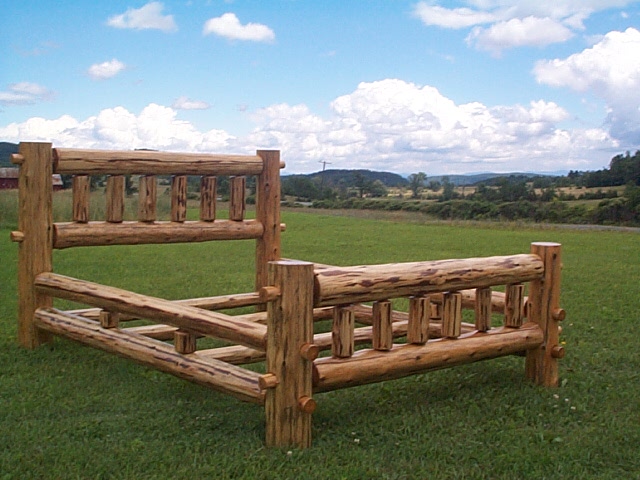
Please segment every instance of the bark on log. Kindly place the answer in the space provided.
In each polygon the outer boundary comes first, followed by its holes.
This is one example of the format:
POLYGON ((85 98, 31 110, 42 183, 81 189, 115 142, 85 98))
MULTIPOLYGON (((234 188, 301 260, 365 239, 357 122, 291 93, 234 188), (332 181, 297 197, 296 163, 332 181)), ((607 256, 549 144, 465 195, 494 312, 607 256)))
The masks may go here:
POLYGON ((263 167, 263 161, 259 156, 241 155, 196 154, 147 151, 118 151, 84 150, 57 148, 52 150, 55 162, 54 169, 55 173, 66 174, 84 174, 111 175, 142 174, 165 175, 248 175, 261 174, 263 167))
POLYGON ((494 329, 486 333, 473 332, 456 339, 441 339, 431 340, 424 345, 405 344, 396 346, 389 352, 381 352, 370 349, 358 351, 349 359, 321 358, 315 361, 318 374, 313 392, 320 392, 389 380, 414 374, 478 361, 507 355, 537 347, 543 342, 543 331, 534 323, 527 323, 519 329, 503 328, 494 329))
POLYGON ((186 220, 187 206, 187 177, 183 175, 176 175, 172 177, 171 190, 171 222, 183 222, 186 220))
POLYGON ((170 345, 136 334, 116 329, 104 329, 94 322, 54 309, 38 309, 34 318, 38 327, 53 333, 90 346, 131 359, 135 361, 233 396, 242 400, 260 404, 264 403, 264 394, 260 389, 258 383, 260 374, 219 361, 200 357, 197 353, 186 355, 179 354, 170 345))
POLYGON ((315 272, 316 283, 315 288, 316 306, 322 306, 380 300, 415 295, 507 284, 512 283, 524 282, 540 278, 545 271, 539 256, 528 254, 508 256, 464 259, 350 267, 338 267, 331 269, 320 269, 315 272))
POLYGON ((230 341, 263 350, 266 346, 266 327, 262 325, 219 313, 212 312, 162 299, 139 294, 125 290, 51 273, 44 273, 37 276, 35 282, 37 291, 56 297, 100 307, 107 310, 126 313, 157 321, 204 335, 230 341))
POLYGON ((241 222, 234 222, 226 220, 211 222, 187 221, 182 223, 168 222, 156 222, 150 223, 131 221, 119 223, 97 222, 91 222, 87 224, 65 223, 55 223, 53 231, 53 244, 56 249, 85 246, 125 245, 203 242, 207 241, 255 239, 260 238, 264 230, 262 224, 255 220, 248 220, 241 222))

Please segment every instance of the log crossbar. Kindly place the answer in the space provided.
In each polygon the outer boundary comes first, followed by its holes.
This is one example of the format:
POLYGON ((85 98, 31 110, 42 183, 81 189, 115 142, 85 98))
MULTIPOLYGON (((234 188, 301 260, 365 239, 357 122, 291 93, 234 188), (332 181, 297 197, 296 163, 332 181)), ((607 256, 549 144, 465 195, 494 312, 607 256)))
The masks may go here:
POLYGON ((54 173, 65 174, 96 175, 243 175, 252 175, 261 174, 263 170, 263 159, 258 155, 229 155, 180 153, 149 151, 112 151, 53 148, 54 173))
POLYGON ((266 348, 266 338, 267 330, 265 326, 220 313, 213 312, 186 305, 180 305, 171 301, 145 295, 53 273, 43 273, 35 277, 34 283, 37 291, 50 296, 78 302, 116 312, 135 315, 141 318, 158 321, 202 335, 238 343, 247 346, 263 350, 266 348))
POLYGON ((526 355, 524 374, 538 385, 558 386, 558 360, 566 354, 559 341, 559 323, 566 315, 559 305, 561 260, 559 243, 533 243, 528 254, 348 267, 340 267, 282 259, 280 248, 280 152, 260 149, 255 155, 193 154, 146 151, 107 151, 54 148, 49 143, 23 143, 11 160, 20 165, 19 226, 10 236, 18 245, 18 339, 26 349, 51 342, 54 334, 115 354, 264 407, 266 446, 308 448, 311 444, 311 423, 318 393, 361 385, 513 354, 526 355), (255 240, 255 288, 253 292, 171 301, 54 273, 52 250, 74 247, 198 242, 217 240, 255 240), (73 175, 73 215, 69 222, 53 223, 52 173, 73 175), (92 175, 107 175, 105 221, 91 221, 89 196, 92 175), (127 175, 140 175, 137 221, 123 220, 127 175), (158 175, 172 176, 170 221, 157 221, 158 175), (187 220, 187 175, 200 176, 200 209, 198 221, 187 220), (216 218, 218 175, 230 178, 229 220, 216 218), (255 220, 245 219, 247 176, 255 177, 256 195, 255 220), (79 302, 90 308, 64 311, 53 308, 54 297, 79 302), (220 348, 198 348, 198 338, 211 337, 231 343, 220 348), (218 311, 255 305, 256 312, 232 316, 218 311), (395 300, 408 299, 408 312, 393 310, 395 300), (264 375, 241 366, 264 361, 264 375), (473 309, 475 322, 463 322, 462 309, 473 309), (492 316, 503 314, 503 327, 492 327, 492 316), (333 321, 328 331, 318 330, 321 321, 333 321), (153 324, 131 324, 137 318, 153 324))

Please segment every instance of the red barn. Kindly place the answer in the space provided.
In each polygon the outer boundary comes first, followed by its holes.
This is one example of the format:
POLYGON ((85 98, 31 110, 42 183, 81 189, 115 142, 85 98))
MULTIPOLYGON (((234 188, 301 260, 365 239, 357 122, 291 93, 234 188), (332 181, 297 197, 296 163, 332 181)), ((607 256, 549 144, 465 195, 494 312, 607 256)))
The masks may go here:
MULTIPOLYGON (((0 168, 0 189, 18 189, 19 168, 0 168)), ((54 174, 52 177, 53 187, 54 191, 63 189, 63 184, 62 179, 60 174, 54 174)))

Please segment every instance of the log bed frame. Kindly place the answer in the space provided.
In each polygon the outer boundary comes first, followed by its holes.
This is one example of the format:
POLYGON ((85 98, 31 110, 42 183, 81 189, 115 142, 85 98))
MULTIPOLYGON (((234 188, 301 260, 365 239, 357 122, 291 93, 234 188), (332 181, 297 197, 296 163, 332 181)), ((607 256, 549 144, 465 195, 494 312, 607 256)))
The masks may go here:
POLYGON ((525 374, 537 384, 552 387, 558 385, 558 360, 565 354, 558 342, 559 323, 566 315, 559 305, 561 260, 559 243, 533 243, 529 254, 342 268, 280 258, 280 170, 283 166, 278 151, 257 151, 256 155, 181 154, 146 151, 106 151, 53 148, 50 143, 22 143, 11 161, 19 166, 19 229, 10 235, 19 245, 19 342, 28 349, 52 341, 52 335, 62 336, 133 360, 247 401, 263 405, 266 413, 266 446, 307 448, 311 443, 311 416, 316 407, 314 394, 512 354, 526 354, 525 374), (165 300, 53 273, 52 250, 83 246, 187 242, 250 239, 256 240, 255 292, 175 301, 165 300), (73 175, 73 217, 69 223, 52 222, 52 173, 73 175), (88 221, 90 175, 108 175, 106 189, 107 204, 105 221, 88 221), (123 221, 125 175, 140 175, 138 221, 123 221), (156 175, 171 175, 171 221, 156 221, 156 175), (200 216, 198 221, 186 221, 186 175, 201 176, 200 216), (230 189, 229 219, 216 219, 216 176, 229 176, 230 189), (246 175, 256 176, 256 220, 245 220, 246 175), (224 340, 234 345, 212 349, 197 349, 196 338, 203 336, 224 340), (63 311, 53 308, 54 297, 87 304, 88 309, 63 311), (232 316, 217 311, 256 305, 256 313, 232 316), (331 332, 314 334, 314 321, 332 319, 331 332), (409 312, 393 311, 391 299, 409 298, 409 312), (252 362, 266 362, 264 375, 241 367, 252 362), (463 323, 461 310, 474 309, 475 323, 463 323), (504 314, 503 326, 491 328, 491 316, 504 314), (134 318, 154 322, 145 326, 126 326, 134 318), (491 290, 502 285, 505 292, 491 290))

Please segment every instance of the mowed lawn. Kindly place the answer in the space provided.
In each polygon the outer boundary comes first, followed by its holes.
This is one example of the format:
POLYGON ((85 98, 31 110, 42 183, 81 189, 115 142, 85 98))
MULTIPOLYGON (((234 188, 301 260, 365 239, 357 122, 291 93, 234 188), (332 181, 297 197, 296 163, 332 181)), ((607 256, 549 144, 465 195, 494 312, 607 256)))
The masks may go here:
MULTIPOLYGON (((510 357, 315 396, 319 406, 313 416, 313 448, 302 451, 264 449, 264 414, 262 409, 105 353, 63 340, 28 352, 16 345, 16 273, 17 245, 9 243, 9 229, 0 230, 0 479, 103 479, 114 478, 151 479, 185 478, 281 479, 564 478, 640 478, 640 234, 635 232, 585 231, 491 225, 461 225, 427 224, 286 212, 282 251, 285 257, 341 265, 528 253, 532 241, 551 241, 563 243, 563 272, 561 306, 567 311, 562 337, 568 355, 560 362, 561 388, 549 389, 533 386, 524 377, 524 359, 510 357)), ((55 252, 54 263, 58 272, 166 298, 178 298, 251 291, 253 242, 71 249, 55 252)))

